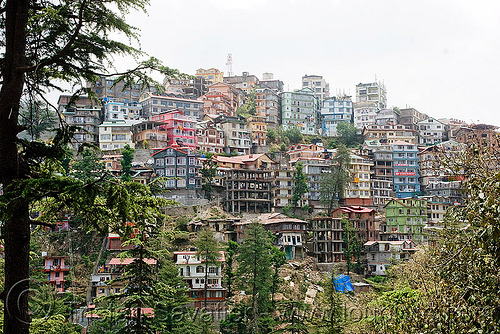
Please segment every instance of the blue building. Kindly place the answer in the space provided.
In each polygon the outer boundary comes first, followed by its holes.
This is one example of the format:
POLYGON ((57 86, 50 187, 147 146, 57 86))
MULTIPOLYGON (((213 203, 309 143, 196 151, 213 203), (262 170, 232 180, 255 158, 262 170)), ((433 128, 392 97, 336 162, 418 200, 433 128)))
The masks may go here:
POLYGON ((323 106, 321 110, 321 134, 327 136, 337 136, 337 124, 341 122, 353 122, 353 104, 350 96, 342 96, 338 97, 332 97, 327 99, 323 101, 323 106))
POLYGON ((314 135, 317 134, 317 119, 319 107, 318 101, 314 94, 314 90, 308 87, 294 92, 281 92, 282 112, 282 126, 284 130, 291 129, 295 127, 299 128, 302 134, 314 135))
POLYGON ((420 192, 420 187, 418 171, 418 155, 417 157, 418 150, 416 144, 401 141, 397 141, 391 146, 393 157, 393 184, 397 199, 398 198, 403 198, 412 197, 420 192))

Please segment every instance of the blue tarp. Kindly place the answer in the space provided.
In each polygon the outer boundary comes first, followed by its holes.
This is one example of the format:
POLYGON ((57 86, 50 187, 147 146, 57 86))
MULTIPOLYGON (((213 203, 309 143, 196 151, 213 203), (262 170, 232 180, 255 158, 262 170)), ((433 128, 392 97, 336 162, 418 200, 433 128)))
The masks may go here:
POLYGON ((349 276, 345 275, 339 275, 333 278, 332 279, 332 280, 335 286, 336 291, 339 292, 344 293, 348 291, 352 291, 354 290, 349 276))

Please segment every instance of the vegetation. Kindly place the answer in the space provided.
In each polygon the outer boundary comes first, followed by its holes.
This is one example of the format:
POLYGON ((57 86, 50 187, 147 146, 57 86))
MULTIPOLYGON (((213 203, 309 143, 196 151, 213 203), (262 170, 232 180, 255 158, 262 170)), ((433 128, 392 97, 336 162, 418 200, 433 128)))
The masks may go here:
POLYGON ((123 181, 131 181, 132 179, 131 170, 134 153, 135 150, 132 148, 127 144, 122 151, 122 158, 121 162, 122 168, 122 172, 121 177, 123 181))
POLYGON ((209 266, 214 267, 219 267, 220 265, 219 258, 220 260, 220 248, 218 242, 215 238, 214 232, 208 227, 205 227, 197 234, 197 238, 194 242, 194 244, 197 249, 196 256, 201 259, 205 266, 204 271, 205 275, 204 294, 204 308, 208 307, 207 306, 207 294, 208 280, 209 266))
POLYGON ((294 213, 296 209, 299 205, 299 203, 302 199, 304 194, 306 194, 309 190, 308 184, 307 182, 307 178, 303 171, 303 167, 301 162, 296 163, 296 168, 294 176, 294 186, 292 196, 292 202, 294 213))
POLYGON ((346 189, 351 181, 350 176, 350 150, 345 145, 341 144, 338 148, 335 156, 333 158, 328 173, 324 173, 320 182, 320 199, 322 203, 328 206, 328 213, 331 213, 334 207, 338 205, 340 200, 344 198, 346 189))
POLYGON ((210 200, 212 199, 213 181, 217 174, 217 170, 218 164, 214 159, 214 154, 210 152, 205 152, 205 158, 202 162, 202 167, 200 171, 202 178, 203 176, 202 185, 202 189, 204 190, 206 198, 210 200))

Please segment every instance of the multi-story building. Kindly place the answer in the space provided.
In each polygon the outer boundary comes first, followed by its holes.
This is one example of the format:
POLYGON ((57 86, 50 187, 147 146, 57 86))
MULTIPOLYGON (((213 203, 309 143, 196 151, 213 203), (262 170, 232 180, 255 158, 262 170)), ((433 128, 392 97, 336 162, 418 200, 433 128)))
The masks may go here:
POLYGON ((289 217, 280 213, 266 213, 258 217, 258 222, 267 230, 273 233, 275 237, 275 245, 285 252, 287 260, 304 258, 306 256, 305 243, 307 233, 306 229, 308 222, 304 220, 289 217))
POLYGON ((316 258, 319 263, 327 263, 340 262, 344 261, 343 252, 343 239, 344 223, 342 222, 342 218, 326 217, 314 217, 310 222, 310 231, 312 235, 309 249, 312 257, 316 258))
POLYGON ((336 149, 328 149, 320 143, 316 144, 299 144, 293 145, 289 147, 287 153, 289 157, 289 162, 294 162, 300 158, 304 159, 311 158, 315 158, 330 159, 334 154, 335 156, 336 149))
POLYGON ((206 81, 212 84, 214 83, 223 82, 224 74, 224 73, 217 69, 213 68, 205 69, 201 68, 196 70, 196 72, 195 76, 204 78, 205 80, 206 81))
POLYGON ((166 188, 173 189, 184 189, 193 190, 201 188, 200 181, 199 170, 201 166, 196 156, 194 148, 182 147, 175 143, 167 147, 152 154, 154 161, 154 172, 157 177, 166 177, 167 179, 165 183, 166 188))
POLYGON ((376 228, 375 219, 376 211, 373 209, 361 206, 343 206, 336 209, 332 212, 332 217, 337 218, 344 218, 348 219, 351 224, 352 228, 356 229, 358 240, 361 242, 370 241, 379 239, 378 231, 376 228))
POLYGON ((382 109, 377 111, 376 110, 375 123, 377 125, 396 125, 400 123, 400 112, 396 110, 392 109, 382 109))
POLYGON ((99 127, 102 119, 102 110, 100 104, 87 97, 81 97, 72 102, 71 96, 67 95, 60 95, 58 102, 59 113, 62 114, 67 125, 79 127, 73 138, 72 146, 76 148, 85 143, 98 144, 99 127))
POLYGON ((103 99, 104 107, 103 105, 104 113, 104 121, 119 120, 140 120, 142 113, 142 105, 136 102, 130 103, 121 102, 106 98, 103 99))
POLYGON ((165 130, 167 137, 167 144, 172 146, 175 142, 179 145, 188 147, 194 149, 196 145, 195 126, 197 118, 193 116, 187 116, 181 109, 174 109, 160 113, 151 117, 152 121, 164 123, 160 128, 165 130))
POLYGON ((188 79, 170 79, 164 82, 166 88, 166 92, 172 94, 180 95, 192 98, 197 98, 207 93, 208 91, 208 87, 210 83, 202 77, 196 77, 188 79))
POLYGON ((250 131, 250 135, 252 146, 251 153, 268 153, 267 140, 267 129, 266 116, 254 115, 256 116, 251 116, 247 118, 248 126, 250 131))
POLYGON ((416 245, 412 240, 403 240, 401 241, 369 241, 364 244, 364 248, 367 258, 367 275, 386 275, 386 270, 395 262, 408 260, 417 250, 416 245))
POLYGON ((205 283, 205 262, 197 256, 195 251, 176 251, 174 254, 174 262, 179 271, 179 274, 190 288, 189 297, 195 300, 193 305, 197 308, 204 306, 205 294, 205 287, 207 291, 206 301, 207 300, 207 309, 219 309, 222 303, 224 303, 226 296, 226 290, 222 285, 222 277, 223 265, 225 261, 225 256, 224 252, 220 251, 220 255, 217 260, 220 265, 212 265, 208 266, 208 277, 205 283))
POLYGON ((371 186, 373 203, 379 210, 383 208, 388 200, 396 196, 393 187, 393 151, 387 146, 382 146, 372 152, 374 165, 373 168, 373 173, 371 176, 371 186))
POLYGON ((272 187, 274 171, 277 167, 277 164, 265 154, 254 154, 248 155, 228 157, 218 156, 214 158, 218 163, 220 172, 223 173, 223 185, 226 197, 224 204, 227 212, 235 213, 248 212, 270 212, 272 204, 272 187))
POLYGON ((447 129, 447 132, 445 136, 449 140, 456 140, 456 135, 455 135, 458 130, 463 127, 467 127, 467 125, 464 121, 452 118, 439 118, 441 119, 437 119, 442 123, 445 124, 447 129))
POLYGON ((380 232, 382 240, 394 241, 401 240, 412 240, 417 243, 423 243, 427 239, 424 233, 424 228, 427 222, 427 200, 414 198, 404 198, 400 199, 392 199, 385 205, 386 213, 386 230, 380 232))
POLYGON ((284 86, 283 81, 282 81, 278 79, 274 79, 274 77, 273 73, 263 73, 262 78, 259 83, 259 87, 262 88, 269 88, 276 94, 278 94, 283 91, 284 86))
POLYGON ((294 92, 285 92, 281 93, 282 109, 282 126, 284 130, 286 130, 298 127, 303 134, 308 134, 312 135, 317 134, 317 121, 319 105, 312 88, 306 87, 302 89, 294 92))
POLYGON ((468 126, 460 128, 455 134, 457 142, 467 144, 468 146, 475 145, 480 148, 487 149, 498 150, 500 146, 500 134, 498 131, 499 127, 498 126, 483 124, 472 124, 468 126))
POLYGON ((412 143, 402 142, 396 142, 391 146, 393 154, 393 166, 394 176, 393 183, 397 198, 403 198, 415 196, 420 193, 420 187, 418 169, 418 150, 416 145, 412 143))
POLYGON ((221 115, 232 116, 236 115, 237 108, 243 104, 244 98, 243 92, 229 84, 218 82, 209 86, 209 91, 199 99, 204 102, 204 115, 210 115, 219 116, 221 115))
POLYGON ((139 123, 139 121, 112 120, 103 122, 99 127, 99 145, 100 149, 104 151, 108 150, 123 149, 127 145, 133 148, 134 147, 133 140, 132 129, 133 125, 139 123))
POLYGON ((249 93, 251 90, 259 85, 259 79, 254 75, 252 75, 247 72, 242 72, 242 76, 230 76, 224 77, 223 82, 232 85, 232 86, 241 90, 246 93, 249 93))
POLYGON ((328 98, 323 101, 323 106, 321 109, 321 133, 326 136, 337 136, 337 125, 341 122, 346 122, 353 123, 353 105, 350 96, 340 96, 336 97, 328 98))
POLYGON ((424 196, 420 198, 427 200, 427 225, 430 226, 440 225, 444 220, 447 210, 451 207, 459 204, 450 203, 449 198, 450 197, 446 197, 433 195, 431 196, 424 196))
POLYGON ((427 115, 420 112, 413 108, 406 108, 404 109, 400 109, 400 124, 408 126, 411 130, 418 130, 417 123, 429 117, 427 115))
POLYGON ((446 141, 447 129, 447 125, 434 118, 430 117, 426 119, 418 122, 417 125, 419 137, 419 144, 427 146, 434 145, 446 141))
POLYGON ((203 109, 204 103, 198 99, 190 98, 186 96, 171 94, 159 95, 155 95, 151 93, 146 93, 141 96, 139 101, 142 105, 143 111, 143 116, 149 118, 154 115, 167 112, 173 109, 178 109, 184 112, 185 115, 194 117, 199 120, 201 120, 203 116, 203 109))
POLYGON ((376 123, 377 112, 379 109, 377 102, 373 101, 364 101, 362 102, 358 102, 354 103, 353 116, 353 122, 355 127, 362 130, 366 127, 371 125, 375 125, 376 123))
POLYGON ((224 134, 223 130, 219 129, 216 125, 210 118, 206 120, 201 122, 197 122, 195 126, 196 128, 196 151, 202 151, 216 153, 224 153, 224 147, 226 146, 224 134))
POLYGON ((91 89, 98 99, 103 100, 110 100, 120 102, 127 104, 132 103, 137 103, 140 97, 143 93, 148 91, 153 93, 157 92, 155 87, 149 87, 145 89, 141 88, 140 84, 134 84, 129 87, 125 87, 125 82, 121 81, 115 82, 115 78, 111 77, 106 77, 102 76, 98 82, 94 83, 87 82, 87 87, 91 89))
MULTIPOLYGON (((273 180, 274 180, 273 193, 273 207, 277 209, 282 209, 287 206, 292 207, 292 196, 294 185, 294 171, 291 169, 278 169, 274 171, 274 175, 273 180)), ((307 199, 302 199, 299 204, 300 207, 302 207, 309 203, 307 199)))
POLYGON ((214 122, 221 128, 224 133, 225 141, 226 145, 225 149, 225 153, 249 154, 252 144, 250 135, 250 131, 248 128, 247 120, 241 116, 228 116, 222 115, 214 119, 214 122))
POLYGON ((372 205, 371 182, 370 178, 371 170, 374 164, 372 160, 367 157, 360 156, 355 154, 351 154, 350 161, 350 173, 351 181, 345 191, 344 203, 347 205, 372 205))
POLYGON ((380 82, 373 82, 371 83, 359 83, 356 87, 356 102, 375 102, 378 109, 383 109, 387 107, 387 92, 384 84, 380 82))
POLYGON ((310 158, 302 157, 295 161, 293 165, 295 166, 298 162, 302 163, 303 168, 303 172, 306 176, 309 189, 309 193, 305 194, 304 199, 307 199, 309 206, 314 207, 322 206, 320 199, 320 184, 321 180, 326 172, 329 171, 331 161, 321 158, 310 158))
POLYGON ((322 76, 316 75, 307 75, 307 74, 302 77, 302 88, 308 87, 312 89, 320 104, 326 99, 329 98, 329 89, 330 91, 329 85, 322 76))
POLYGON ((281 113, 280 98, 278 94, 273 90, 266 87, 262 87, 255 90, 256 115, 266 116, 267 128, 277 128, 281 123, 281 113))
POLYGON ((405 125, 368 125, 363 129, 362 134, 365 140, 369 141, 375 139, 379 140, 381 144, 393 144, 396 142, 401 142, 416 143, 417 139, 416 132, 410 129, 410 127, 405 125))
POLYGON ((168 141, 166 129, 163 122, 153 121, 145 121, 133 125, 132 129, 133 135, 133 142, 136 143, 137 147, 157 149, 161 149, 168 145, 168 141))
POLYGON ((69 272, 69 267, 65 263, 66 256, 52 256, 44 255, 43 260, 42 267, 43 265, 43 271, 47 276, 48 282, 53 285, 56 291, 60 293, 64 293, 66 279, 65 277, 69 272))

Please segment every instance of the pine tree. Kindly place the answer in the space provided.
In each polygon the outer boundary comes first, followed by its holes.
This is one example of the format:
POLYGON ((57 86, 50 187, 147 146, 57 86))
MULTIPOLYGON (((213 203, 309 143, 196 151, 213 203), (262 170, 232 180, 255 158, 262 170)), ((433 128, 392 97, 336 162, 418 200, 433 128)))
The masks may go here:
POLYGON ((328 173, 324 173, 320 181, 320 198, 321 202, 328 206, 328 213, 331 213, 334 207, 339 204, 339 201, 345 197, 345 191, 350 182, 350 151, 345 145, 341 144, 338 148, 335 156, 332 160, 328 173))
POLYGON ((198 256, 205 265, 204 271, 205 275, 204 288, 204 307, 206 310, 207 304, 207 295, 208 281, 209 267, 220 267, 220 248, 217 239, 215 239, 214 233, 209 227, 205 227, 200 231, 198 233, 194 245, 197 249, 196 255, 198 256))
POLYGON ((122 172, 121 176, 122 180, 127 181, 131 181, 131 170, 134 153, 135 150, 132 148, 127 144, 122 151, 122 158, 121 162, 122 168, 122 172))
POLYGON ((233 286, 236 278, 236 274, 234 271, 234 261, 238 253, 239 245, 235 242, 231 240, 228 243, 225 256, 226 258, 225 264, 224 279, 227 286, 227 299, 231 298, 233 294, 233 286))
POLYGON ((307 182, 307 178, 303 171, 303 167, 301 162, 296 163, 296 170, 294 176, 294 185, 292 197, 292 202, 294 213, 296 209, 299 205, 300 200, 302 200, 304 194, 306 194, 309 190, 307 182))

